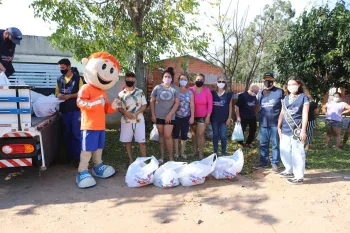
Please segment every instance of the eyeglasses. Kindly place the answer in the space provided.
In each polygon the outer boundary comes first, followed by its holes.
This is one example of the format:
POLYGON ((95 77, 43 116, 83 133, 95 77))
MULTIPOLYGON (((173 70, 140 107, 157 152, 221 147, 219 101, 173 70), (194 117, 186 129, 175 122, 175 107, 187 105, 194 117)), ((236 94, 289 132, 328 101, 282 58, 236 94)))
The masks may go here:
POLYGON ((217 83, 226 83, 226 81, 217 81, 217 83))

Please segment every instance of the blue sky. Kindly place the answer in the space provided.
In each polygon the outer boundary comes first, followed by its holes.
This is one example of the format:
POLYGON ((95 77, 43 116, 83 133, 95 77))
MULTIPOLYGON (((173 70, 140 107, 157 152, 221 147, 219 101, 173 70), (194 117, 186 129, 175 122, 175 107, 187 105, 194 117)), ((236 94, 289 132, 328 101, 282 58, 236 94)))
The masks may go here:
MULTIPOLYGON (((34 18, 33 9, 29 8, 29 6, 34 0, 2 0, 3 3, 0 7, 0 14, 3 20, 0 21, 0 28, 4 28, 13 26, 17 27, 21 30, 24 35, 28 35, 47 36, 51 34, 54 30, 54 26, 44 22, 40 19, 34 18)), ((247 5, 249 8, 248 21, 254 18, 255 15, 260 13, 264 5, 272 3, 272 0, 240 0, 240 9, 246 9, 247 5)), ((318 0, 291 0, 292 4, 297 14, 301 13, 303 9, 313 4, 320 4, 326 1, 318 0)), ((204 16, 204 12, 210 12, 211 8, 206 3, 202 4, 200 10, 201 16, 200 18, 206 21, 206 17, 204 16)), ((230 0, 223 0, 224 3, 230 0)), ((330 2, 334 2, 336 0, 330 0, 330 2)), ((208 20, 207 24, 211 23, 208 20)))

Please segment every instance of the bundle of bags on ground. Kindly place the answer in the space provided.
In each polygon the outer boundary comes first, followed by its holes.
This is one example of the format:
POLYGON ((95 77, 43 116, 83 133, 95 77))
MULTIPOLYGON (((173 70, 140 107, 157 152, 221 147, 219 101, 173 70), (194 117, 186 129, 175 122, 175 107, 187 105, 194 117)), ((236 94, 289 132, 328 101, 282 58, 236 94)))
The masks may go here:
POLYGON ((217 157, 217 155, 213 154, 199 161, 195 161, 191 163, 170 161, 159 167, 159 164, 157 160, 154 156, 150 157, 138 157, 129 167, 126 174, 125 181, 129 187, 140 187, 151 184, 161 188, 172 188, 180 185, 185 186, 192 186, 204 183, 206 178, 210 174, 217 179, 233 179, 241 172, 244 164, 244 158, 242 150, 238 149, 233 155, 217 157))

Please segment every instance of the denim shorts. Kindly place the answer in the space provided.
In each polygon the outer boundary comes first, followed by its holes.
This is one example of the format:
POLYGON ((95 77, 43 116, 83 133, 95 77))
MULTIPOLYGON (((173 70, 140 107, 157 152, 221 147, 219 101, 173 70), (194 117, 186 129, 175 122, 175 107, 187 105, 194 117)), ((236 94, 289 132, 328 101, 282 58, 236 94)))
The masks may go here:
POLYGON ((339 121, 330 120, 326 120, 326 127, 331 128, 342 128, 343 126, 343 122, 339 121))

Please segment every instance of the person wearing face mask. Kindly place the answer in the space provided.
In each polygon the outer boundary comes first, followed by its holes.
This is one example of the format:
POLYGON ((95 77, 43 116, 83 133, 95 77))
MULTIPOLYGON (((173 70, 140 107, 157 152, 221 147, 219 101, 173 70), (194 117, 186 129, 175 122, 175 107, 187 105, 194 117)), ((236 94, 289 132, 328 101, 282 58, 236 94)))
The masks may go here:
POLYGON ((233 93, 226 91, 227 83, 225 78, 221 77, 217 79, 217 86, 216 90, 212 92, 213 100, 213 108, 211 116, 211 124, 213 131, 213 141, 214 153, 218 154, 218 140, 220 137, 221 143, 221 155, 226 157, 227 139, 226 133, 227 131, 227 127, 231 125, 232 119, 232 99, 233 93))
POLYGON ((287 83, 287 90, 288 95, 282 101, 282 110, 279 116, 278 127, 278 132, 280 140, 281 157, 285 170, 279 174, 280 177, 287 178, 287 183, 295 185, 299 184, 303 184, 305 165, 305 155, 304 144, 307 137, 306 133, 310 102, 308 97, 309 93, 304 84, 298 77, 290 77, 287 83))
POLYGON ((159 160, 160 164, 164 162, 164 143, 169 154, 169 158, 172 162, 173 158, 173 140, 172 136, 173 128, 175 124, 175 114, 178 108, 180 101, 180 91, 178 87, 172 84, 174 77, 174 71, 172 67, 170 67, 162 73, 163 83, 156 86, 153 90, 151 94, 151 99, 150 103, 152 115, 152 120, 157 126, 159 134, 159 138, 161 157, 159 160))
MULTIPOLYGON (((249 90, 240 94, 239 93, 238 99, 235 106, 235 110, 237 121, 238 122, 240 122, 242 127, 243 133, 245 132, 247 126, 249 126, 249 133, 248 137, 246 141, 246 146, 250 148, 254 147, 253 146, 252 143, 254 140, 257 127, 256 112, 257 102, 256 95, 257 95, 259 91, 259 87, 256 85, 252 84, 249 89, 249 90)), ((242 145, 243 145, 243 140, 242 142, 237 142, 242 145)))
POLYGON ((194 100, 193 93, 187 89, 187 85, 189 80, 187 75, 183 74, 179 75, 180 97, 180 103, 178 108, 176 112, 175 123, 173 134, 174 141, 175 153, 174 157, 177 158, 181 156, 185 159, 188 157, 185 154, 186 143, 188 138, 188 133, 190 125, 194 123, 194 100), (180 131, 181 133, 181 153, 179 153, 179 145, 180 131))
POLYGON ((341 144, 341 129, 343 125, 343 122, 342 115, 350 111, 350 105, 346 103, 341 101, 341 93, 337 92, 333 94, 333 100, 324 105, 322 109, 326 116, 326 126, 327 130, 325 143, 327 147, 332 136, 334 136, 336 143, 336 148, 340 150, 341 144))
POLYGON ((208 88, 204 86, 205 78, 204 74, 196 74, 195 86, 188 88, 192 91, 194 98, 194 103, 195 107, 194 116, 194 124, 191 126, 192 136, 193 156, 196 156, 199 151, 199 158, 203 158, 203 151, 205 144, 205 137, 204 133, 206 128, 206 125, 210 123, 210 120, 213 107, 213 100, 211 92, 208 88))
POLYGON ((79 89, 83 86, 83 82, 80 76, 71 72, 71 64, 69 60, 64 58, 58 62, 59 67, 62 74, 57 80, 56 85, 56 89, 55 93, 57 98, 65 101, 60 104, 59 111, 61 112, 62 122, 63 122, 64 138, 67 153, 70 159, 74 160, 75 165, 78 166, 79 164, 81 150, 80 145, 81 133, 80 129, 81 117, 80 109, 77 105, 77 97, 79 89))
POLYGON ((146 157, 146 147, 145 122, 143 114, 147 107, 147 102, 143 91, 135 86, 136 79, 136 75, 130 71, 125 74, 125 81, 126 87, 118 94, 117 103, 117 107, 119 111, 122 115, 121 121, 120 136, 120 141, 125 143, 127 154, 128 152, 129 161, 130 165, 133 161, 132 156, 132 140, 134 136, 135 142, 139 142, 140 148, 141 156, 146 157))
POLYGON ((22 39, 22 35, 21 31, 17 28, 13 27, 10 27, 5 30, 0 30, 0 72, 4 72, 7 77, 11 76, 15 71, 13 67, 12 62, 14 56, 16 45, 20 45, 20 43, 22 39))
POLYGON ((266 168, 268 164, 269 154, 269 145, 271 141, 272 147, 272 158, 271 162, 272 170, 276 173, 278 173, 278 166, 280 158, 280 152, 278 131, 277 130, 278 118, 281 111, 281 101, 284 97, 284 93, 283 90, 274 86, 275 79, 273 73, 264 73, 264 83, 265 89, 258 94, 259 114, 260 138, 260 163, 258 167, 262 168, 266 168))

